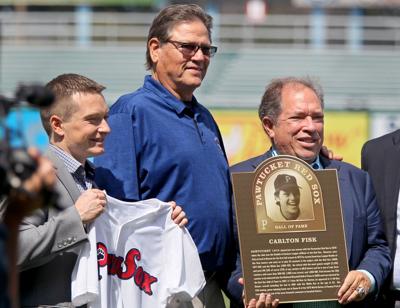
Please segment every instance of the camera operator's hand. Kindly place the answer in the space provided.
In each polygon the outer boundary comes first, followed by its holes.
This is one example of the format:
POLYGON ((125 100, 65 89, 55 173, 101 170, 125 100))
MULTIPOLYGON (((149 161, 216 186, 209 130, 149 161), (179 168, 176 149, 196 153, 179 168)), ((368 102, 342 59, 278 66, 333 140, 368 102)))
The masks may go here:
POLYGON ((37 168, 31 176, 23 182, 20 189, 11 189, 8 198, 8 205, 4 216, 17 222, 34 210, 41 207, 46 206, 46 201, 42 193, 44 189, 51 191, 56 181, 56 176, 54 168, 51 162, 46 158, 40 155, 39 151, 33 148, 29 148, 28 153, 35 161, 37 165, 37 168))
POLYGON ((89 223, 99 216, 103 212, 106 205, 106 196, 104 192, 98 189, 89 189, 82 193, 76 202, 75 206, 80 216, 83 223, 89 223))
POLYGON ((29 155, 36 161, 37 165, 37 170, 33 173, 31 177, 24 181, 23 186, 24 189, 31 193, 40 193, 43 188, 52 189, 56 180, 56 174, 53 166, 51 162, 46 158, 40 155, 40 153, 34 148, 30 148, 28 151, 29 155))

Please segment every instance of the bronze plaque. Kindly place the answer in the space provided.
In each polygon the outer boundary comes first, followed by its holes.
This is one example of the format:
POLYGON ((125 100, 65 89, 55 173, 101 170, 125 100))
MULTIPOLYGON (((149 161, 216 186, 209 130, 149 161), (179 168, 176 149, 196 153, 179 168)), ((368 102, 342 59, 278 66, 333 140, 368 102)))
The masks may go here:
POLYGON ((320 301, 337 300, 337 292, 348 272, 348 264, 337 174, 336 169, 314 170, 305 162, 295 157, 283 155, 268 159, 261 163, 254 172, 232 173, 232 177, 243 271, 246 299, 255 298, 262 292, 271 293, 282 302, 320 301))

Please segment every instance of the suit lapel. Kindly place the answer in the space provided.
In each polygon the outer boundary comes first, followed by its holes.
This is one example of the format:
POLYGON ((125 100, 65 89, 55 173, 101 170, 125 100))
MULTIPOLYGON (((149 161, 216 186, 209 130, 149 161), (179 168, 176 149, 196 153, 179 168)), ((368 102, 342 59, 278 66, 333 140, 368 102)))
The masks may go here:
POLYGON ((251 164, 254 170, 265 160, 271 157, 272 157, 272 151, 270 150, 268 151, 262 155, 257 157, 252 160, 251 164))
POLYGON ((54 166, 56 170, 56 173, 57 177, 62 185, 63 185, 73 201, 74 203, 78 199, 81 193, 80 192, 77 186, 77 185, 71 175, 66 168, 64 163, 57 157, 57 155, 50 150, 46 151, 46 156, 50 159, 54 166))
POLYGON ((353 206, 345 207, 344 200, 352 200, 353 196, 352 196, 351 192, 348 191, 348 187, 351 187, 349 181, 348 177, 344 176, 339 164, 335 161, 331 161, 320 155, 321 162, 325 169, 336 169, 337 171, 340 196, 345 235, 348 257, 349 261, 351 257, 351 250, 353 234, 354 210, 353 206))

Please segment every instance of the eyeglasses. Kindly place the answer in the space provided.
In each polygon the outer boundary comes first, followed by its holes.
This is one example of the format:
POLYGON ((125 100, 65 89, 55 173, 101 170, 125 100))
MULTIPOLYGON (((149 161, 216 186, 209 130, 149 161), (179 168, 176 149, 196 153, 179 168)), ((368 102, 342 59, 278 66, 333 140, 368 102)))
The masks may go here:
POLYGON ((171 40, 167 40, 166 42, 170 43, 181 52, 184 56, 189 57, 191 57, 195 55, 200 48, 203 54, 203 55, 209 57, 213 57, 217 51, 217 46, 200 45, 192 43, 188 43, 171 40))

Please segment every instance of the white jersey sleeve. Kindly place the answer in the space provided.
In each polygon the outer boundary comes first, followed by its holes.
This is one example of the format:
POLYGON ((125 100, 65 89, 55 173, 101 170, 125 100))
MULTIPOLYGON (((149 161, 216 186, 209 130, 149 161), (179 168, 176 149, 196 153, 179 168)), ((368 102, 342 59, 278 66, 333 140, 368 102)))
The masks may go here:
POLYGON ((169 281, 165 289, 166 294, 161 297, 167 300, 167 302, 163 301, 162 304, 178 301, 191 301, 201 290, 205 285, 205 281, 198 254, 197 249, 189 233, 186 229, 182 230, 173 223, 172 220, 168 220, 169 228, 164 236, 164 241, 169 244, 164 254, 165 256, 165 271, 163 271, 163 280, 169 281))
POLYGON ((90 302, 94 302, 99 297, 99 286, 97 266, 96 232, 96 229, 94 225, 90 225, 88 233, 89 242, 84 243, 81 249, 72 274, 71 285, 71 292, 72 302, 74 306, 80 306, 90 302))

